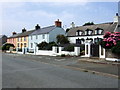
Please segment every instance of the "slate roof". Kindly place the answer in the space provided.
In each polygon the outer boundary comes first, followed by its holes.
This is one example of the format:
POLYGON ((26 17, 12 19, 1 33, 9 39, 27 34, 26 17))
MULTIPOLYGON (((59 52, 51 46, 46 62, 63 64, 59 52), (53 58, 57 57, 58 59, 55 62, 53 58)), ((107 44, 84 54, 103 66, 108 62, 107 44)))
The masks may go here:
POLYGON ((82 26, 71 28, 70 29, 67 34, 67 36, 76 36, 76 31, 79 30, 83 31, 84 33, 83 34, 84 36, 85 30, 89 29, 94 31, 93 32, 94 34, 95 30, 95 29, 99 28, 103 29, 102 35, 103 34, 105 34, 103 33, 107 31, 114 32, 115 29, 117 25, 117 23, 110 22, 108 23, 97 24, 86 26, 82 26))
POLYGON ((28 31, 21 33, 20 33, 15 37, 22 37, 27 36, 34 32, 36 30, 30 30, 32 31, 28 31))
POLYGON ((54 25, 52 26, 50 26, 42 28, 39 29, 30 34, 31 35, 35 35, 48 33, 57 27, 54 25))
POLYGON ((8 36, 8 40, 10 38, 16 38, 20 33, 13 35, 9 37, 8 36))
POLYGON ((14 38, 27 36, 31 34, 31 33, 35 31, 36 30, 30 30, 32 31, 27 31, 22 33, 18 33, 7 38, 14 38))
POLYGON ((2 36, 4 35, 0 35, 0 38, 4 37, 2 36))
POLYGON ((5 37, 3 36, 8 37, 5 35, 0 35, 0 38, 5 37))

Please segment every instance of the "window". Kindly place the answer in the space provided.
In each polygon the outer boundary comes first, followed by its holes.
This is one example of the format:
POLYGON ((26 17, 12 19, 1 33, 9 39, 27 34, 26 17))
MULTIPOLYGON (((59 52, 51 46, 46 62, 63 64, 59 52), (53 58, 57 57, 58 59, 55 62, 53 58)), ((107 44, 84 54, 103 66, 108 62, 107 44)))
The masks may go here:
POLYGON ((32 37, 31 35, 31 39, 32 41, 32 37))
POLYGON ((93 30, 87 29, 85 32, 86 35, 92 35, 93 30))
POLYGON ((38 35, 36 35, 36 39, 38 39, 38 35))
POLYGON ((24 37, 24 41, 26 41, 26 37, 24 37))
POLYGON ((33 48, 33 43, 31 43, 31 48, 33 48))
POLYGON ((79 38, 77 39, 76 40, 76 44, 81 44, 81 40, 79 38))
POLYGON ((18 46, 19 48, 19 44, 18 42, 18 46))
POLYGON ((19 38, 17 38, 18 43, 19 42, 19 38))
POLYGON ((95 33, 95 34, 100 35, 98 34, 102 34, 103 30, 104 29, 98 28, 96 28, 95 33))
POLYGON ((22 41, 22 36, 21 38, 21 43, 22 41))
POLYGON ((82 31, 81 30, 77 30, 76 35, 78 36, 82 35, 82 31))
POLYGON ((24 43, 24 47, 26 47, 26 43, 24 43))
POLYGON ((43 33, 42 38, 45 39, 45 35, 43 33))

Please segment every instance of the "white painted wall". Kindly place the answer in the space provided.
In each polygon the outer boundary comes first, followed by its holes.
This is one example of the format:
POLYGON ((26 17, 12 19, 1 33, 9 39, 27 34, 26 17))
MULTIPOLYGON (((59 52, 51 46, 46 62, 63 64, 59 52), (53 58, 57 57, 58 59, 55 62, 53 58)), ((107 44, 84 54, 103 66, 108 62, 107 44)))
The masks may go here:
POLYGON ((103 47, 103 55, 101 55, 101 50, 102 48, 100 44, 99 46, 99 57, 101 58, 105 58, 105 53, 106 55, 105 50, 103 47))
POLYGON ((44 34, 45 36, 45 38, 44 40, 42 36, 43 34, 41 34, 37 35, 39 37, 36 39, 36 35, 33 35, 32 36, 32 40, 30 35, 28 39, 29 39, 29 45, 28 43, 29 50, 35 51, 36 45, 35 43, 39 44, 40 43, 44 41, 48 43, 54 41, 56 42, 56 36, 60 34, 66 35, 65 34, 65 30, 61 28, 57 27, 55 29, 51 31, 47 34, 44 34), (33 43, 33 48, 31 48, 31 43, 33 43))
POLYGON ((38 44, 44 41, 47 42, 49 42, 49 34, 45 34, 44 33, 45 37, 44 40, 42 35, 44 34, 37 35, 37 37, 36 39, 36 35, 32 35, 32 40, 30 35, 28 39, 29 39, 29 40, 28 44, 29 42, 28 46, 30 50, 35 50, 36 46, 35 42, 36 43, 38 44), (33 48, 31 48, 31 43, 33 43, 33 48))

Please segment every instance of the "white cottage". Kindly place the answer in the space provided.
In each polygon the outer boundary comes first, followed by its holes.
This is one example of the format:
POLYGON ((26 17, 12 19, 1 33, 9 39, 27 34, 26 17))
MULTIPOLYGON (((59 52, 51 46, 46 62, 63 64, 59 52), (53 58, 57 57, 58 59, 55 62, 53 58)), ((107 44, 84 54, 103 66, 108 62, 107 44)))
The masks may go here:
POLYGON ((114 16, 114 20, 113 22, 98 24, 90 25, 75 27, 70 28, 70 29, 67 34, 67 36, 70 41, 70 43, 77 44, 79 46, 81 45, 79 44, 84 44, 85 46, 85 57, 89 57, 93 56, 103 58, 105 58, 105 50, 101 47, 100 49, 99 46, 95 43, 98 43, 102 38, 103 40, 103 37, 104 33, 108 31, 111 32, 120 32, 120 17, 117 12, 115 18, 114 16))
POLYGON ((35 49, 38 47, 36 45, 40 43, 45 41, 45 42, 49 43, 50 42, 54 42, 52 41, 56 42, 56 36, 60 34, 66 35, 65 34, 65 30, 61 27, 62 23, 61 20, 60 22, 58 18, 58 21, 55 21, 55 25, 50 26, 42 28, 40 28, 40 27, 37 23, 37 26, 35 26, 35 31, 31 34, 29 36, 29 51, 33 51, 38 49, 35 49))
POLYGON ((85 44, 86 40, 90 40, 89 39, 93 41, 93 43, 97 43, 99 40, 103 38, 104 33, 108 31, 111 32, 120 32, 120 17, 117 12, 115 18, 114 16, 114 21, 112 22, 99 24, 89 25, 84 26, 74 27, 70 28, 70 29, 67 34, 67 36, 69 39, 71 43, 78 44, 85 44))

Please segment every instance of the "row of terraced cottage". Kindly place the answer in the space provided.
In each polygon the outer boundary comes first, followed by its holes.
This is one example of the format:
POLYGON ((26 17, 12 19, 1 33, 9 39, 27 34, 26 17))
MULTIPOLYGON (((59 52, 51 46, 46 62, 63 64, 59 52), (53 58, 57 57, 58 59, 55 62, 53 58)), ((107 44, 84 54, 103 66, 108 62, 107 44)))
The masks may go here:
MULTIPOLYGON (((33 52, 33 54, 40 55, 59 55, 63 54, 68 55, 74 55, 78 56, 80 55, 81 45, 82 44, 84 45, 84 49, 85 53, 80 57, 93 57, 106 58, 106 50, 99 45, 96 45, 96 43, 100 41, 103 37, 104 33, 108 31, 111 32, 120 32, 120 17, 117 13, 116 16, 114 18, 113 22, 104 23, 100 24, 89 25, 85 26, 79 26, 75 27, 74 23, 72 21, 72 26, 68 32, 66 34, 66 32, 62 27, 62 22, 58 20, 56 22, 55 20, 55 25, 50 26, 41 28, 38 24, 36 25, 34 30, 28 30, 28 31, 24 28, 21 33, 12 32, 14 34, 7 39, 7 43, 15 44, 13 45, 15 46, 17 53, 29 54, 27 53, 29 52, 33 52), (38 50, 37 44, 41 43, 42 42, 48 42, 46 43, 52 42, 56 42, 56 36, 61 34, 67 36, 70 42, 70 43, 75 45, 74 50, 73 52, 62 51, 62 50, 64 47, 63 46, 59 46, 59 48, 55 46, 53 47, 52 51, 38 50)), ((113 58, 110 59, 113 60, 113 58)))

